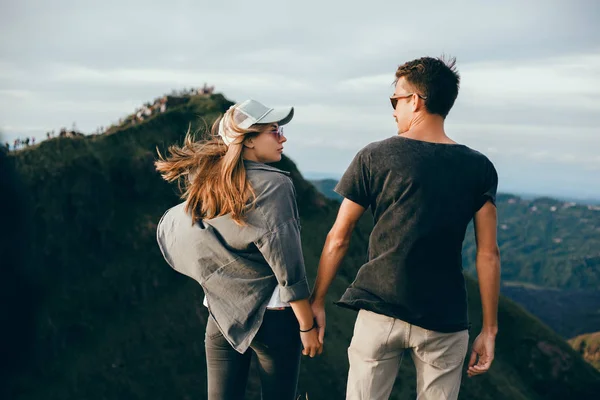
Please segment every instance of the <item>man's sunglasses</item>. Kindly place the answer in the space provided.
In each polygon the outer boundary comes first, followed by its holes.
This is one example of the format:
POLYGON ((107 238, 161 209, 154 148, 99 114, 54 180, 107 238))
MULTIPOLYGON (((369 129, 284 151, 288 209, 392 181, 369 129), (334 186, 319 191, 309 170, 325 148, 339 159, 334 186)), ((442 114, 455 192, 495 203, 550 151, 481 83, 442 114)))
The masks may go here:
POLYGON ((398 99, 411 97, 412 95, 417 94, 417 96, 424 100, 428 98, 426 97, 416 93, 409 93, 409 94, 398 96, 391 96, 390 99, 392 107, 395 111, 398 101, 398 99))

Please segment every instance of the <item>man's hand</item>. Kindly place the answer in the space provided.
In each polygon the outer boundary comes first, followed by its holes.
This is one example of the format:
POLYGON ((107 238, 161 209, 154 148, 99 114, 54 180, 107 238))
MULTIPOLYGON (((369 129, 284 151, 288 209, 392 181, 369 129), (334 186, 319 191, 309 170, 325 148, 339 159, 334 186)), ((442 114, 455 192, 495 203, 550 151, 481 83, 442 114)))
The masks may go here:
POLYGON ((302 342, 303 348, 302 355, 308 356, 312 358, 322 353, 323 349, 322 343, 318 340, 318 333, 316 329, 313 329, 307 332, 301 332, 300 337, 302 342))
POLYGON ((318 336, 321 346, 324 342, 324 338, 326 323, 326 315, 325 310, 324 303, 319 301, 312 301, 311 304, 312 311, 317 323, 318 328, 318 336))
POLYGON ((470 377, 476 376, 484 373, 488 371, 494 359, 495 345, 495 334, 482 332, 477 337, 473 343, 471 356, 469 361, 467 374, 470 377))

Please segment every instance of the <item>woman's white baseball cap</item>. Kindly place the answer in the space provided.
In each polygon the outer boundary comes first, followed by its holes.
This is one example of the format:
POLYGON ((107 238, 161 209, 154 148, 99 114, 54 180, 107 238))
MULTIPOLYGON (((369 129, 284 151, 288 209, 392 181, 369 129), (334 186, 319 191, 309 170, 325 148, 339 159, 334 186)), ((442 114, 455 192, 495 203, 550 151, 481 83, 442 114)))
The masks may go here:
POLYGON ((250 99, 233 106, 227 111, 221 120, 219 126, 219 134, 227 145, 231 144, 239 134, 229 129, 229 119, 233 117, 233 120, 238 127, 242 129, 248 129, 255 124, 262 124, 277 123, 280 125, 284 125, 288 123, 292 120, 294 113, 294 107, 270 108, 255 100, 250 99))

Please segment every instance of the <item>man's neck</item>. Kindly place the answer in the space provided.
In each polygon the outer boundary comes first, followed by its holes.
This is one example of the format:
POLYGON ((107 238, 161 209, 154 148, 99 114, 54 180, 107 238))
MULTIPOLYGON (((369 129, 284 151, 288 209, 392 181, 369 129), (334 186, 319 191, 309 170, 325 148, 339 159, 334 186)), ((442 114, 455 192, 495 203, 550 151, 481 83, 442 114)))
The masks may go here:
POLYGON ((416 117, 407 131, 398 135, 417 140, 436 143, 440 143, 455 144, 456 142, 451 139, 446 135, 444 127, 444 119, 438 115, 429 115, 425 117, 416 117))

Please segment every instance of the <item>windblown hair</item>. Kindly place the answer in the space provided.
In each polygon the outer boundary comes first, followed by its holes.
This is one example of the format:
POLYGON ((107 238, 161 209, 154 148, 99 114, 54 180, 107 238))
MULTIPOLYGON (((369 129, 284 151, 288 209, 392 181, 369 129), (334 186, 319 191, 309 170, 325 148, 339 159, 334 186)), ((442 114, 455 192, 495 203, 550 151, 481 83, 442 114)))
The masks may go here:
POLYGON ((248 129, 239 128, 232 118, 226 118, 228 113, 233 113, 235 108, 231 108, 225 115, 217 119, 212 126, 210 140, 196 141, 188 128, 183 146, 172 145, 168 149, 168 156, 164 157, 157 148, 158 159, 155 163, 156 169, 166 181, 171 182, 178 181, 181 197, 185 202, 185 211, 190 214, 194 224, 203 219, 210 219, 231 213, 231 217, 240 227, 246 224, 243 219, 246 212, 254 206, 256 195, 248 180, 242 157, 244 141, 260 133, 259 126, 253 126, 248 129), (224 119, 229 125, 228 130, 237 134, 235 139, 228 147, 218 135, 220 120, 224 119))
POLYGON ((460 76, 455 66, 456 62, 456 58, 451 58, 447 60, 443 56, 439 58, 424 57, 411 61, 399 66, 395 74, 396 78, 394 84, 402 77, 421 95, 425 97, 425 107, 428 112, 432 114, 438 114, 445 118, 448 114, 454 103, 458 95, 460 80, 460 76))

